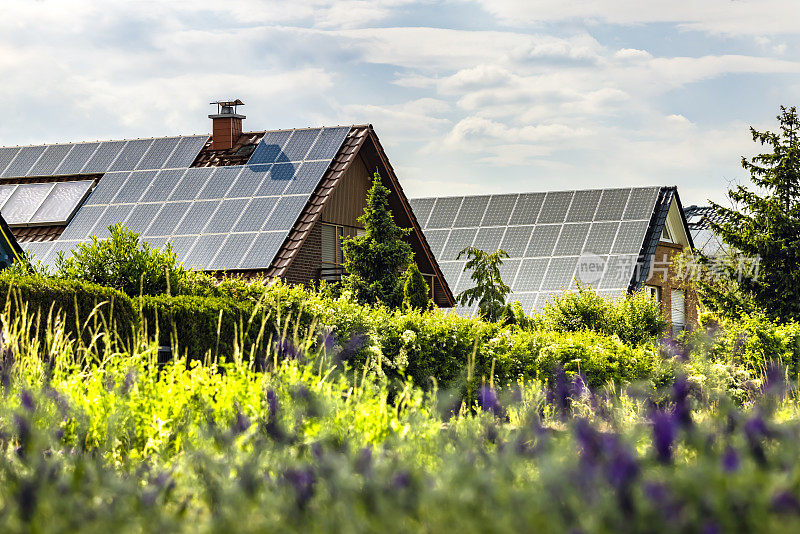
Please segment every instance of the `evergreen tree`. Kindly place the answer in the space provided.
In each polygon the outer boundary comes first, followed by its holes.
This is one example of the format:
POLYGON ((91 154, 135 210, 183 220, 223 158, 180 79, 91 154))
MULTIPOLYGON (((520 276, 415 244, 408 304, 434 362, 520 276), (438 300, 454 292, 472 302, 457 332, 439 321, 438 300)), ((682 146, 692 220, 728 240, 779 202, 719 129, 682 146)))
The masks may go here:
POLYGON ((798 138, 800 123, 795 106, 789 109, 782 106, 781 113, 777 118, 780 124, 780 133, 751 131, 753 140, 771 147, 772 153, 759 154, 749 161, 742 157, 742 166, 751 174, 751 180, 758 190, 754 191, 740 185, 729 191, 729 196, 742 210, 730 209, 712 202, 714 207, 727 221, 719 225, 710 220, 711 229, 720 235, 725 243, 747 256, 760 258, 758 277, 744 277, 739 284, 742 290, 772 317, 786 320, 800 318, 800 145, 798 138))
POLYGON ((501 249, 491 254, 473 247, 467 247, 460 252, 457 259, 460 259, 464 254, 468 259, 464 270, 472 269, 471 278, 475 284, 473 288, 465 290, 457 296, 457 301, 463 306, 472 306, 474 302, 478 302, 480 316, 488 321, 495 322, 501 318, 505 307, 505 299, 511 290, 501 279, 499 268, 505 258, 510 256, 501 249))
POLYGON ((344 267, 348 274, 344 282, 344 287, 352 291, 355 297, 362 302, 372 304, 380 302, 391 307, 398 307, 402 304, 403 296, 402 273, 413 262, 413 252, 410 245, 402 239, 412 230, 398 227, 390 210, 388 199, 390 192, 382 183, 379 173, 375 172, 372 186, 368 193, 364 214, 358 219, 365 227, 365 235, 343 239, 344 267))
POLYGON ((429 287, 425 280, 416 263, 411 262, 404 276, 405 280, 403 291, 403 307, 409 309, 426 310, 430 304, 429 287))

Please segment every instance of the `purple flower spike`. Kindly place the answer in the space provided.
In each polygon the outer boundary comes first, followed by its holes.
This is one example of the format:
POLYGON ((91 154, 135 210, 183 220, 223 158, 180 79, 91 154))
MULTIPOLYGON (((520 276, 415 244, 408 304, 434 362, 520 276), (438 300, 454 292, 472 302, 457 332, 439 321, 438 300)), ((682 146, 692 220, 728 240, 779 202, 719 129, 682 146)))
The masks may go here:
POLYGON ((582 418, 577 420, 575 427, 575 437, 582 451, 582 459, 590 464, 595 464, 599 462, 602 451, 602 441, 598 432, 592 426, 589 422, 582 418))
POLYGON ((28 412, 32 412, 35 410, 35 406, 33 397, 30 391, 27 390, 23 390, 20 397, 21 399, 21 404, 28 412))
POLYGON ((674 414, 676 422, 683 428, 690 428, 692 425, 691 410, 689 406, 689 395, 690 389, 688 381, 685 376, 678 376, 673 385, 674 414))
POLYGON ((787 390, 787 384, 785 378, 785 371, 782 365, 774 363, 767 369, 763 389, 765 395, 777 398, 782 398, 787 390))
POLYGON ((771 501, 771 507, 775 512, 783 513, 800 514, 800 502, 796 496, 787 491, 782 491, 774 495, 771 501))
POLYGON ((285 472, 284 479, 294 488, 297 506, 303 510, 313 496, 316 479, 310 467, 305 469, 290 469, 285 472))
POLYGON ((737 471, 739 467, 740 463, 739 455, 733 447, 728 446, 722 458, 722 466, 725 472, 731 473, 737 471))
POLYGON ((481 408, 485 411, 489 411, 498 417, 503 417, 504 411, 497 398, 495 390, 491 387, 484 386, 480 389, 478 401, 481 408))
POLYGON ((654 445, 656 450, 659 461, 665 464, 671 463, 672 459, 672 447, 676 434, 675 421, 671 415, 659 410, 652 415, 654 445))

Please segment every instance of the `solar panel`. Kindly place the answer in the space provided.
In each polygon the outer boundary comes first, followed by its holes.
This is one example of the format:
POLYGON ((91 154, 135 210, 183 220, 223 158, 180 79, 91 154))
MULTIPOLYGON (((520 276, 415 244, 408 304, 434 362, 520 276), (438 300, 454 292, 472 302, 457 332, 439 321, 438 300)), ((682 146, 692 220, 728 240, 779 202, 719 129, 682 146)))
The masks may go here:
POLYGON ((306 160, 330 160, 335 157, 351 129, 348 125, 344 127, 324 128, 306 156, 306 160))
POLYGON ((627 288, 633 276, 638 256, 636 255, 620 255, 618 256, 610 256, 606 265, 606 267, 599 286, 601 289, 614 288, 627 288))
POLYGON ((214 213, 221 202, 220 200, 210 200, 206 201, 194 201, 183 218, 172 233, 173 235, 196 234, 200 234, 207 223, 214 213))
POLYGON ((190 136, 188 137, 181 137, 179 142, 176 148, 162 168, 168 169, 171 168, 183 168, 190 167, 208 140, 208 136, 190 136))
POLYGON ((252 269, 265 268, 269 267, 286 237, 287 232, 262 232, 256 236, 250 248, 245 254, 238 266, 239 269, 252 269))
POLYGON ((0 148, 0 177, 4 171, 20 150, 19 147, 9 147, 7 148, 0 148))
POLYGON ((175 237, 171 237, 166 242, 169 243, 181 262, 186 256, 191 249, 198 238, 198 236, 179 236, 175 237))
POLYGON ((37 210, 30 220, 31 223, 42 224, 64 224, 68 222, 88 193, 93 183, 90 179, 85 181, 61 182, 56 183, 50 193, 37 210))
POLYGON ((244 210, 248 203, 248 199, 232 199, 223 201, 210 220, 206 228, 206 233, 225 233, 230 232, 244 210))
POLYGON ((222 244, 227 235, 216 234, 214 235, 203 235, 199 236, 190 252, 186 255, 185 262, 187 266, 202 269, 206 269, 210 262, 219 251, 222 244))
POLYGON ((120 188, 117 194, 111 202, 114 203, 133 203, 138 202, 141 197, 151 184, 156 174, 156 171, 133 171, 125 182, 120 188))
POLYGON ((21 148, 4 172, 1 177, 24 177, 44 152, 46 148, 45 146, 29 146, 21 148))
POLYGON ((522 260, 518 259, 505 259, 499 268, 501 279, 506 285, 512 287, 518 270, 522 260))
POLYGON ((612 220, 619 220, 622 218, 630 191, 630 189, 608 189, 602 191, 602 195, 594 219, 595 221, 612 220))
POLYGON ((621 223, 619 231, 616 240, 612 249, 612 253, 616 254, 637 253, 641 250, 649 224, 648 221, 626 221, 621 223))
POLYGON ((597 209, 602 191, 600 190, 584 190, 580 191, 576 191, 567 217, 565 222, 591 222, 597 209))
POLYGON ((154 142, 150 139, 138 139, 129 141, 109 169, 110 172, 130 170, 134 170, 137 166, 145 153, 154 142))
POLYGON ((616 222, 594 222, 591 227, 587 238, 585 250, 595 254, 610 254, 620 223, 616 222))
POLYGON ((530 193, 526 194, 520 194, 515 206, 509 222, 510 225, 518 225, 535 224, 539 214, 545 195, 544 193, 530 193))
POLYGON ((525 256, 530 257, 552 256, 561 229, 561 225, 537 225, 532 233, 525 256))
POLYGON ((159 212, 162 208, 162 204, 137 204, 132 210, 126 221, 126 226, 133 231, 143 235, 167 235, 171 232, 162 233, 148 232, 148 230, 158 219, 159 212))
POLYGON ((632 190, 623 216, 624 220, 644 219, 649 220, 653 213, 660 189, 656 187, 638 188, 632 190))
POLYGON ((533 231, 534 226, 513 226, 507 228, 500 246, 501 249, 508 253, 510 257, 524 257, 528 243, 533 231))
POLYGON ((457 216, 453 224, 454 227, 475 227, 480 226, 483 216, 488 204, 489 196, 470 196, 464 198, 457 216))
POLYGON ((422 199, 410 200, 413 212, 419 224, 422 228, 426 228, 426 223, 434 204, 435 200, 434 198, 424 198, 422 199))
POLYGON ((512 212, 517 201, 518 195, 513 194, 511 195, 495 195, 490 198, 488 205, 481 224, 484 226, 506 226, 509 222, 512 212))
POLYGON ((427 224, 427 228, 448 228, 452 227, 454 221, 464 197, 444 197, 437 199, 430 217, 427 224))
POLYGON ((160 169, 164 167, 166 162, 171 154, 177 147, 180 141, 180 137, 172 137, 168 138, 155 139, 136 167, 137 170, 141 170, 160 169))
POLYGON ((124 149, 127 141, 102 142, 81 172, 86 173, 103 173, 107 172, 116 159, 124 149))
MULTIPOLYGON (((329 161, 316 161, 312 162, 303 162, 293 179, 290 181, 283 193, 284 194, 311 194, 316 188, 329 166, 329 161)), ((284 166, 279 164, 273 166, 273 169, 284 166)))
POLYGON ((444 277, 451 289, 455 287, 459 277, 463 270, 466 262, 464 261, 456 261, 454 262, 443 262, 439 264, 440 269, 444 277))
POLYGON ((505 231, 504 227, 485 227, 479 229, 472 246, 478 249, 489 253, 493 253, 498 250, 505 231))
MULTIPOLYGON (((229 194, 230 196, 241 197, 252 197, 261 187, 262 182, 266 180, 271 180, 268 173, 271 165, 247 165, 242 168, 241 172, 231 188, 229 194)), ((264 190, 273 192, 262 196, 277 195, 285 189, 285 183, 267 185, 264 190)))
POLYGON ((100 239, 109 237, 108 227, 118 223, 125 223, 133 208, 133 205, 110 205, 98 220, 96 226, 90 231, 100 239))
POLYGON ((241 216, 233 229, 234 232, 250 232, 260 230, 277 204, 277 197, 261 197, 251 199, 247 205, 243 210, 241 216))
POLYGON ((238 266, 254 241, 258 234, 252 233, 244 234, 229 234, 221 245, 217 255, 203 268, 213 270, 231 268, 231 266, 238 266))
POLYGON ((574 191, 559 191, 557 192, 548 192, 544 200, 541 211, 537 220, 537 224, 550 223, 560 223, 564 222, 574 191))
POLYGON ((87 200, 87 205, 109 204, 119 192, 130 174, 130 172, 121 172, 119 173, 107 173, 103 175, 87 200))
POLYGON ((255 194, 255 196, 264 196, 281 195, 287 187, 290 181, 294 179, 300 164, 298 163, 276 163, 271 166, 255 194))
MULTIPOLYGON (((214 169, 208 180, 202 190, 197 194, 197 199, 210 199, 223 198, 230 189, 238 176, 242 172, 242 167, 219 167, 214 169)), ((235 193, 229 196, 236 196, 235 193)))
POLYGON ((17 187, 17 184, 4 184, 0 186, 0 209, 12 194, 17 187))
POLYGON ((168 200, 193 200, 196 196, 203 188, 213 172, 214 168, 191 168, 187 169, 181 180, 172 192, 168 200))
POLYGON ((263 227, 263 230, 268 231, 289 230, 294 224, 308 200, 308 196, 302 196, 298 197, 281 197, 273 211, 263 227))
POLYGON ((578 257, 559 257, 555 258, 551 258, 546 274, 542 283, 542 290, 558 291, 568 289, 573 283, 578 262, 578 257))
POLYGON ((60 254, 63 254, 63 258, 67 259, 72 256, 73 249, 77 247, 76 243, 63 242, 55 241, 45 257, 41 258, 43 262, 51 265, 55 264, 60 254))
POLYGON ((470 247, 478 231, 475 227, 470 229, 455 229, 451 230, 441 255, 442 261, 447 261, 456 260, 460 252, 466 247, 470 247))
POLYGON ((47 197, 50 192, 54 187, 54 183, 34 183, 32 184, 22 184, 18 186, 10 196, 3 206, 2 214, 6 221, 10 225, 27 223, 47 197))
POLYGON ((268 131, 259 143, 248 161, 248 165, 264 164, 290 161, 288 157, 284 154, 284 149, 293 131, 291 130, 286 130, 282 131, 268 131))
POLYGON ((69 240, 72 239, 84 239, 91 235, 91 231, 96 224, 98 219, 106 210, 107 206, 94 206, 82 205, 62 234, 61 239, 69 240))
POLYGON ((61 164, 74 145, 50 145, 44 152, 37 162, 26 175, 31 176, 45 176, 52 175, 56 168, 61 164))
POLYGON ((583 250, 590 225, 586 222, 581 224, 565 224, 562 229, 560 236, 555 249, 559 255, 579 255, 583 250))
POLYGON ((144 235, 154 236, 161 235, 165 236, 173 234, 180 221, 189 209, 192 204, 191 202, 168 202, 164 204, 142 204, 136 207, 153 206, 160 207, 161 209, 152 221, 152 223, 147 229, 144 235))
POLYGON ((150 183, 148 189, 145 191, 140 200, 142 202, 162 202, 166 200, 179 183, 186 170, 184 169, 168 169, 159 171, 150 183))
POLYGON ((549 259, 545 258, 536 258, 534 259, 526 259, 522 260, 515 282, 512 288, 514 292, 519 291, 538 291, 540 287, 545 271, 548 265, 549 259))
POLYGON ((36 242, 20 243, 21 246, 29 256, 32 256, 34 261, 38 260, 42 260, 47 256, 55 244, 51 241, 44 242, 36 242))
POLYGON ((99 141, 94 143, 85 143, 75 144, 72 149, 55 171, 53 175, 71 175, 80 173, 100 145, 99 141))
POLYGON ((444 243, 449 234, 449 230, 443 229, 439 230, 426 230, 424 233, 426 239, 432 252, 436 258, 440 257, 444 243))
POLYGON ((300 130, 294 130, 293 134, 284 149, 284 154, 289 161, 303 161, 314 143, 321 132, 321 129, 304 129, 300 130))

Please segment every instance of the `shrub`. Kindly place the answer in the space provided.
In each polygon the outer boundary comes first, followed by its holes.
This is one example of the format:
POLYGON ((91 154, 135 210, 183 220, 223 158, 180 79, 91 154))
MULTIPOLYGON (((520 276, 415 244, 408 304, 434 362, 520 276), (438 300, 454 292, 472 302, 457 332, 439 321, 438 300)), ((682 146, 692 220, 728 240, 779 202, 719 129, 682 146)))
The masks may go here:
POLYGON ((428 286, 416 263, 411 263, 408 268, 404 276, 405 280, 403 290, 403 302, 404 308, 423 310, 430 308, 431 301, 428 286))
POLYGON ((463 306, 471 306, 477 301, 480 316, 486 320, 492 322, 498 321, 503 314, 506 296, 511 292, 511 288, 502 281, 499 269, 504 259, 510 256, 501 249, 491 254, 473 247, 467 247, 460 251, 457 260, 466 255, 468 260, 465 265, 465 270, 471 270, 470 278, 475 285, 459 294, 456 300, 463 306))
POLYGON ((611 301, 602 297, 592 288, 580 285, 577 291, 567 292, 554 298, 552 302, 548 302, 543 313, 543 327, 563 332, 590 330, 610 335, 617 335, 624 342, 636 345, 656 340, 666 326, 658 304, 652 301, 642 292, 627 294, 619 301, 611 301))
POLYGON ((91 243, 85 244, 79 243, 73 251, 73 255, 66 259, 62 253, 56 260, 55 271, 57 277, 73 280, 80 280, 118 289, 130 296, 163 294, 172 291, 178 293, 187 282, 189 272, 177 263, 177 256, 168 243, 164 251, 150 247, 149 243, 140 240, 138 234, 119 223, 109 227, 111 238, 101 240, 93 235, 91 243))

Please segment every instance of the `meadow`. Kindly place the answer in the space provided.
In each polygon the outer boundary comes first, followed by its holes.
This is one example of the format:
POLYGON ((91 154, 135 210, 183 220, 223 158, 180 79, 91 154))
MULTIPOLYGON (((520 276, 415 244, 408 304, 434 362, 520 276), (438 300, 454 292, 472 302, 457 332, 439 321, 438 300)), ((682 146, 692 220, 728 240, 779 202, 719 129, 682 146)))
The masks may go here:
POLYGON ((800 527, 800 412, 796 398, 800 329, 753 316, 733 324, 706 318, 703 327, 676 340, 642 332, 649 304, 636 294, 623 303, 605 304, 589 292, 567 298, 544 316, 491 324, 434 311, 418 312, 362 306, 347 298, 278 284, 254 288, 235 284, 227 289, 252 305, 229 321, 222 311, 210 311, 215 339, 206 348, 181 342, 183 308, 158 320, 140 300, 126 316, 116 302, 117 320, 111 317, 108 300, 100 300, 83 316, 76 286, 72 286, 73 314, 34 304, 32 287, 43 280, 7 274, 0 378, 0 523, 6 532, 296 531, 627 532, 769 532, 800 527))

